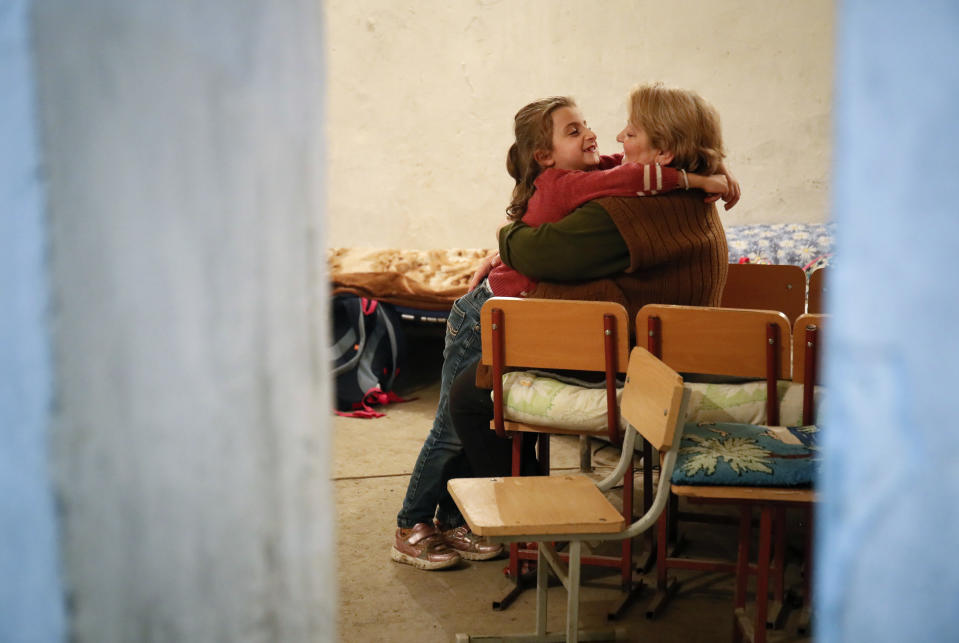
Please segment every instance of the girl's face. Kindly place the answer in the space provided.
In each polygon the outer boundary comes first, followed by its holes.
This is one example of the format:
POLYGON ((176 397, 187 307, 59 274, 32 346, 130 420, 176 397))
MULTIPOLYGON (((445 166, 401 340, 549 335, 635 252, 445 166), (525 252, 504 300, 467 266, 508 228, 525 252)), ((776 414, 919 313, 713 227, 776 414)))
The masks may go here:
POLYGON ((622 144, 624 156, 623 162, 650 164, 657 163, 665 165, 672 161, 673 155, 652 147, 647 134, 644 129, 627 122, 626 126, 617 136, 616 140, 622 144))
POLYGON ((535 153, 536 161, 544 168, 552 167, 568 170, 586 170, 599 164, 600 158, 595 133, 588 127, 580 109, 573 107, 562 107, 555 110, 552 114, 553 133, 552 138, 552 149, 548 151, 542 150, 535 153))

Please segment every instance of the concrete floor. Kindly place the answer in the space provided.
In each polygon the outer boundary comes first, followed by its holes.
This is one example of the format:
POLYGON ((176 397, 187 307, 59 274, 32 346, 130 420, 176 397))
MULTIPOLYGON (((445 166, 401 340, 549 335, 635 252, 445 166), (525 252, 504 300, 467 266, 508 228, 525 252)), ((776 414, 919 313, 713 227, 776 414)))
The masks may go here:
MULTIPOLYGON (((506 611, 493 611, 490 603, 503 595, 511 585, 502 572, 507 559, 466 563, 450 570, 427 572, 390 561, 389 550, 395 528, 395 519, 416 457, 429 430, 437 401, 442 339, 438 332, 413 328, 410 333, 410 352, 416 356, 401 387, 419 399, 386 408, 387 417, 368 420, 334 418, 334 483, 337 511, 339 619, 339 640, 345 643, 373 642, 452 642, 457 633, 506 634, 533 631, 535 609, 533 591, 524 592, 506 611)), ((730 640, 732 624, 733 578, 719 573, 677 572, 682 586, 662 614, 652 621, 644 616, 655 582, 655 570, 647 576, 646 586, 614 625, 626 628, 631 641, 702 643, 730 640)), ((617 578, 612 572, 584 567, 580 625, 589 628, 607 628, 606 607, 617 596, 617 578)), ((689 535, 688 553, 692 554, 733 558, 735 554, 735 527, 689 525, 682 530, 689 535)), ((575 438, 555 437, 551 441, 553 470, 578 471, 578 444, 575 438)), ((550 591, 549 630, 562 630, 565 626, 565 590, 557 583, 550 591)), ((769 641, 776 643, 809 641, 810 637, 797 633, 798 610, 792 610, 783 629, 769 632, 769 641)), ((607 472, 618 454, 606 446, 594 455, 597 475, 607 472)), ((796 565, 787 566, 787 581, 798 584, 796 565)), ((637 480, 637 498, 641 498, 641 481, 637 480)), ((636 546, 642 551, 644 540, 640 537, 636 546)))

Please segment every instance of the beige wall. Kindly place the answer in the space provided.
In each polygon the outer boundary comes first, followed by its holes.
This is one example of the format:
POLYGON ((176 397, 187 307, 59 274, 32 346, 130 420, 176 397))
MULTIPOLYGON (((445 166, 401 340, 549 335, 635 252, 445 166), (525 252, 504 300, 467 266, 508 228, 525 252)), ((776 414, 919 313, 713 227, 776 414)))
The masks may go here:
POLYGON ((328 50, 329 242, 332 246, 416 247, 490 247, 513 185, 503 163, 511 138, 512 115, 526 102, 550 94, 574 95, 599 137, 602 152, 618 152, 615 136, 625 119, 625 95, 633 84, 654 80, 698 90, 721 111, 730 166, 744 186, 741 204, 723 216, 725 225, 776 222, 820 222, 828 219, 834 4, 828 0, 766 2, 758 0, 665 2, 614 0, 588 5, 582 2, 531 0, 455 2, 432 0, 399 7, 391 0, 330 0, 325 3, 328 50))

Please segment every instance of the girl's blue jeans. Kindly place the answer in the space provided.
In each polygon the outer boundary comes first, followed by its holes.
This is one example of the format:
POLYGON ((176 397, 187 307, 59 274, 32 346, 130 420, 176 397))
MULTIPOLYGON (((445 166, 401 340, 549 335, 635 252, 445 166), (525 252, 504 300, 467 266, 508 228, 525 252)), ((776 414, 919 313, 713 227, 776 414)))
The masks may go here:
POLYGON ((447 490, 446 483, 450 478, 470 476, 470 470, 462 445, 453 427, 448 406, 450 388, 455 377, 481 356, 480 310, 483 304, 492 294, 485 282, 453 303, 447 323, 439 402, 433 424, 415 463, 401 509, 397 517, 397 526, 408 529, 418 523, 431 524, 434 517, 447 528, 457 527, 465 523, 447 490))

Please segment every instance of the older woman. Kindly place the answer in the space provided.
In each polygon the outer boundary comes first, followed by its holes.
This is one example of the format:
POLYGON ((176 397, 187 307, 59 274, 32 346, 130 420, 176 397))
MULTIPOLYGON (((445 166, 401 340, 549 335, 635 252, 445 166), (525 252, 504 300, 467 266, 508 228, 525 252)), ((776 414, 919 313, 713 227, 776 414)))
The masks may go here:
MULTIPOLYGON (((608 197, 590 202, 556 223, 532 227, 518 221, 503 227, 499 232, 500 255, 505 263, 539 282, 528 297, 614 301, 623 304, 632 319, 643 304, 654 303, 714 306, 719 304, 728 268, 728 252, 724 231, 714 204, 705 202, 700 191, 680 191, 652 198, 608 197)), ((718 113, 695 92, 656 85, 639 86, 630 93, 628 121, 616 140, 623 144, 624 161, 667 165, 689 172, 711 174, 722 170, 723 148, 718 113)), ((456 378, 450 390, 450 413, 474 477, 509 475, 510 441, 498 438, 488 427, 493 414, 489 391, 475 386, 475 365, 456 378)), ((738 184, 732 179, 730 192, 723 196, 728 210, 739 198, 738 184)), ((528 455, 532 445, 523 443, 528 455)))

